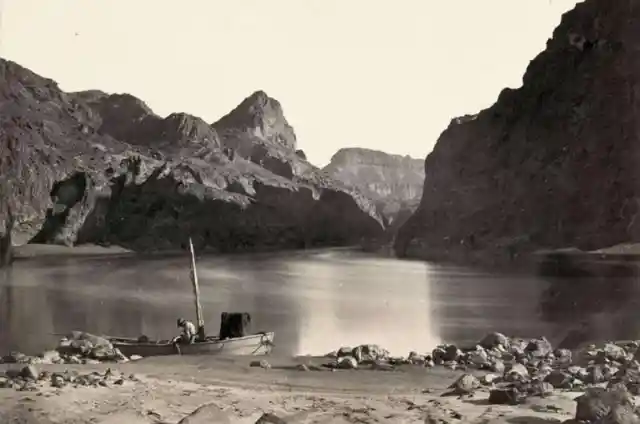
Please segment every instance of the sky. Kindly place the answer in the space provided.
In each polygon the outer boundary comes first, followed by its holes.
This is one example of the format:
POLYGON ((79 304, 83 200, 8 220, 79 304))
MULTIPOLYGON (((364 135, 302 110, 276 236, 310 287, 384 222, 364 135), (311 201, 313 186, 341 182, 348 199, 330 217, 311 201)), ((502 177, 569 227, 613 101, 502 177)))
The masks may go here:
POLYGON ((145 101, 156 113, 165 116, 173 112, 187 112, 213 123, 252 93, 261 89, 281 103, 286 117, 297 133, 298 144, 313 164, 324 166, 339 148, 356 146, 424 158, 432 149, 439 136, 453 117, 474 113, 493 104, 503 87, 519 87, 528 62, 543 50, 562 14, 576 5, 575 0, 180 0, 0 0, 2 9, 0 33, 0 55, 58 82, 65 91, 97 89, 113 93, 128 92, 145 101))

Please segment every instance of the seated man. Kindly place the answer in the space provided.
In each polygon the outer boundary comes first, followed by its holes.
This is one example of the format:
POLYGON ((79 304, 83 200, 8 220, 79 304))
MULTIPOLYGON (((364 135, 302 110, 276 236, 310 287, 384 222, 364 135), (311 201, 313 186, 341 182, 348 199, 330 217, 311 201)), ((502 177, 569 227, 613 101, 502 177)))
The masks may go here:
POLYGON ((173 340, 174 344, 190 344, 194 343, 197 335, 197 331, 195 326, 192 322, 188 321, 183 318, 179 318, 177 321, 177 327, 182 328, 182 332, 180 336, 178 336, 173 340))

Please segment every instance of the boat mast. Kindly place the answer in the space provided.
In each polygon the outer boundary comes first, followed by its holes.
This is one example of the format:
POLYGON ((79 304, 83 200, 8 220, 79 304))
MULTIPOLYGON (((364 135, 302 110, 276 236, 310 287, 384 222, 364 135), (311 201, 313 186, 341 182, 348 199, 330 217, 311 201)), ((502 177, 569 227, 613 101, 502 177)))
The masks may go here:
POLYGON ((204 322, 202 314, 202 309, 200 301, 200 297, 198 280, 196 266, 194 249, 191 237, 189 239, 189 245, 191 257, 191 268, 190 277, 192 282, 195 301, 196 312, 196 316, 198 328, 198 334, 199 338, 204 339, 205 335, 204 328, 204 322))

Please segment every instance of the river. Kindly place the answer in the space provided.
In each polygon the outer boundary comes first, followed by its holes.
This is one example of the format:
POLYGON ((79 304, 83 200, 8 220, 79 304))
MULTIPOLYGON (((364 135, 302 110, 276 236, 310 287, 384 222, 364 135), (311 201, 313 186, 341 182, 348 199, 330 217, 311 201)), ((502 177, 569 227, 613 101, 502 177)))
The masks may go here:
MULTIPOLYGON (((472 343, 491 330, 519 336, 546 336, 556 342, 584 320, 589 321, 593 338, 633 337, 638 329, 637 279, 633 278, 613 280, 603 277, 555 278, 507 273, 489 273, 470 269, 377 257, 357 252, 333 251, 200 257, 198 263, 203 308, 208 331, 217 334, 220 314, 223 310, 251 312, 254 330, 276 331, 276 350, 284 354, 321 354, 345 345, 376 343, 398 354, 429 350, 440 342, 472 343)), ((167 338, 176 334, 176 317, 194 318, 193 296, 188 274, 188 256, 147 259, 134 257, 114 258, 43 258, 17 261, 11 270, 5 271, 0 282, 0 352, 16 350, 33 354, 52 346, 60 338, 57 334, 79 329, 101 334, 135 337, 144 334, 152 338, 167 338)))

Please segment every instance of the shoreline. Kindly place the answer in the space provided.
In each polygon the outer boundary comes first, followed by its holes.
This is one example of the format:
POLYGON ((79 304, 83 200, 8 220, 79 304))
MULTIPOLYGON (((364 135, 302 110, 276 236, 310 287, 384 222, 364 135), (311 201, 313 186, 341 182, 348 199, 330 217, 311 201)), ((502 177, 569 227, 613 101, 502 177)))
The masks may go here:
MULTIPOLYGON (((302 370, 300 364, 321 363, 323 358, 265 358, 272 366, 268 369, 250 366, 257 357, 218 357, 214 358, 169 357, 147 359, 125 364, 76 365, 47 365, 40 368, 48 373, 69 371, 104 374, 108 368, 115 373, 134 377, 137 381, 126 380, 122 385, 106 387, 71 387, 45 389, 35 392, 0 389, 0 420, 27 407, 41 424, 80 423, 129 424, 176 423, 203 405, 214 403, 229 421, 222 420, 209 422, 254 423, 266 412, 284 418, 291 424, 316 422, 359 423, 397 422, 402 423, 424 423, 425 414, 445 414, 454 412, 470 421, 485 417, 555 419, 570 418, 575 407, 573 399, 582 393, 559 393, 528 405, 492 406, 487 403, 489 392, 481 389, 472 401, 441 396, 463 373, 443 368, 426 368, 410 366, 392 371, 366 370, 302 370), (559 411, 539 412, 532 408, 550 403, 558 406, 559 411), (491 416, 490 408, 499 410, 491 416)), ((0 364, 0 373, 11 367, 0 364)), ((460 419, 441 422, 460 423, 460 419)), ((487 373, 477 372, 478 377, 487 373)))
POLYGON ((155 424, 187 423, 180 420, 204 408, 208 420, 194 422, 257 423, 264 414, 273 414, 271 423, 380 423, 384 422, 461 424, 484 423, 570 423, 581 406, 575 400, 586 393, 608 393, 615 390, 632 390, 636 400, 639 393, 631 380, 640 366, 635 358, 640 342, 622 342, 572 350, 554 349, 546 339, 511 339, 498 333, 490 333, 473 349, 464 352, 452 345, 439 345, 429 354, 410 353, 406 358, 391 358, 379 346, 369 345, 341 349, 328 356, 176 356, 151 357, 128 361, 79 364, 0 364, 0 375, 37 375, 41 377, 17 377, 18 386, 9 389, 0 385, 0 422, 21 422, 47 424, 69 423, 82 424, 155 424), (627 384, 628 389, 613 384, 617 381, 627 384))
MULTIPOLYGON (((116 246, 105 247, 100 245, 88 244, 73 246, 52 245, 44 244, 27 244, 14 247, 14 260, 19 261, 46 259, 77 258, 89 258, 93 259, 106 258, 124 258, 153 259, 172 258, 188 255, 188 250, 166 250, 150 252, 139 252, 116 246)), ((236 258, 246 256, 258 257, 262 256, 287 255, 303 255, 326 252, 358 251, 358 246, 352 246, 325 247, 302 249, 276 249, 222 253, 211 250, 198 251, 196 256, 205 258, 210 257, 236 258)))

